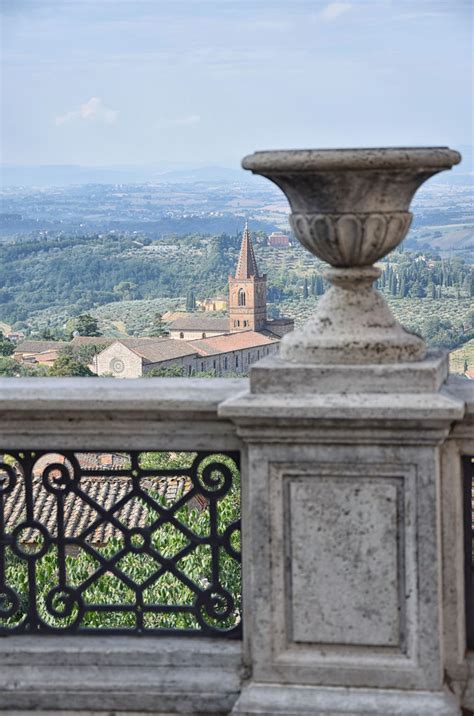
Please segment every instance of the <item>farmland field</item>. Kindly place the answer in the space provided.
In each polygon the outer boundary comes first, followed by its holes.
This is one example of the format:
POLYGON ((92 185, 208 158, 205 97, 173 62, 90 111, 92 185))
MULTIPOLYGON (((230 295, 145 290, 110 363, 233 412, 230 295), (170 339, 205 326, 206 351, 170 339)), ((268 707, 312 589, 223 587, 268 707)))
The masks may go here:
POLYGON ((469 370, 474 369, 474 339, 472 339, 462 346, 456 349, 450 353, 450 372, 460 374, 464 373, 464 367, 466 362, 469 370))

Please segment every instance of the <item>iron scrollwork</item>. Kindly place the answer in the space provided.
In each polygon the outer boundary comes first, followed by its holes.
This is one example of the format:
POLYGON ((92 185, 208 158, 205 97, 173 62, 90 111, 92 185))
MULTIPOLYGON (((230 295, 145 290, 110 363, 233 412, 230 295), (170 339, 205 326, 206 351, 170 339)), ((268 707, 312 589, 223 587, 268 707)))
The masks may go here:
POLYGON ((69 633, 196 635, 241 638, 240 501, 239 453, 166 453, 160 452, 82 453, 69 451, 11 452, 0 456, 0 634, 69 633))

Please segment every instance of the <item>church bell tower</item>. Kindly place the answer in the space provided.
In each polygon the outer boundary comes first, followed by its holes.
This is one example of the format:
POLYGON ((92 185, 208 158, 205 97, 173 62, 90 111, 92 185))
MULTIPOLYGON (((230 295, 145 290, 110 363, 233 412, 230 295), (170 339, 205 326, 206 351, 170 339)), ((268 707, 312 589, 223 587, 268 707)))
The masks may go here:
POLYGON ((266 275, 259 276, 253 247, 247 222, 243 234, 239 257, 235 276, 229 276, 229 329, 231 333, 239 331, 250 330, 257 331, 265 329, 267 320, 266 309, 266 275))

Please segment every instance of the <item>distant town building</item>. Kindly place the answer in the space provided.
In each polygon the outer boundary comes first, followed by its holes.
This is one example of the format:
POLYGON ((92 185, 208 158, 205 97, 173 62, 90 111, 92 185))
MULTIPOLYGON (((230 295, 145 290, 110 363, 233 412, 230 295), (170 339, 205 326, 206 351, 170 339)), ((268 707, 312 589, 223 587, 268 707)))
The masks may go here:
MULTIPOLYGON (((179 341, 168 338, 140 338, 136 339, 123 339, 117 340, 94 357, 94 365, 93 370, 99 375, 111 375, 118 378, 132 378, 141 377, 155 367, 165 368, 174 365, 182 366, 187 372, 189 361, 183 360, 186 358, 191 359, 194 352, 185 341, 179 341)), ((191 360, 191 368, 194 365, 191 360)))
POLYGON ((86 345, 94 345, 100 348, 104 348, 117 340, 117 338, 101 336, 96 337, 82 336, 76 336, 69 342, 63 341, 41 340, 29 340, 23 341, 17 344, 12 357, 19 362, 30 364, 36 364, 48 367, 52 365, 62 350, 67 346, 78 347, 86 345))
POLYGON ((269 246, 274 247, 290 247, 290 241, 288 236, 280 232, 272 232, 268 237, 267 242, 269 246))
POLYGON ((57 356, 60 350, 69 345, 67 342, 57 341, 26 340, 20 343, 16 346, 12 357, 19 362, 38 364, 50 364, 56 359, 51 356, 57 356))
POLYGON ((196 301, 196 304, 199 309, 210 312, 223 311, 227 312, 228 308, 228 301, 227 297, 223 296, 218 296, 214 297, 196 301))
POLYGON ((25 339, 25 334, 22 332, 11 332, 6 334, 6 338, 15 343, 17 343, 25 339))
POLYGON ((265 335, 251 331, 247 331, 237 334, 228 334, 193 341, 164 338, 125 339, 116 341, 94 358, 94 370, 100 375, 111 375, 118 378, 134 378, 141 377, 155 368, 168 368, 175 365, 182 369, 182 375, 191 376, 199 373, 212 372, 218 375, 225 375, 229 373, 246 373, 250 365, 263 357, 278 352, 279 337, 272 335, 265 335))
POLYGON ((228 319, 225 317, 217 317, 205 315, 202 313, 183 313, 170 322, 167 327, 169 334, 172 339, 190 340, 209 337, 223 334, 228 332, 228 319))

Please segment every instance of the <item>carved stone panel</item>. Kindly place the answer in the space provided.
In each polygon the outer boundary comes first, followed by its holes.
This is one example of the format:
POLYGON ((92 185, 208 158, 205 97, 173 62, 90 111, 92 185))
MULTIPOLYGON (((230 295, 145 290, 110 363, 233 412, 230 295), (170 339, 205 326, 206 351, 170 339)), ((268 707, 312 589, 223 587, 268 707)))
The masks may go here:
POLYGON ((399 551, 400 489, 397 478, 356 478, 328 475, 319 477, 295 477, 289 480, 287 496, 289 510, 288 539, 292 557, 289 585, 291 632, 288 636, 291 642, 364 646, 400 647, 400 555, 399 551))

